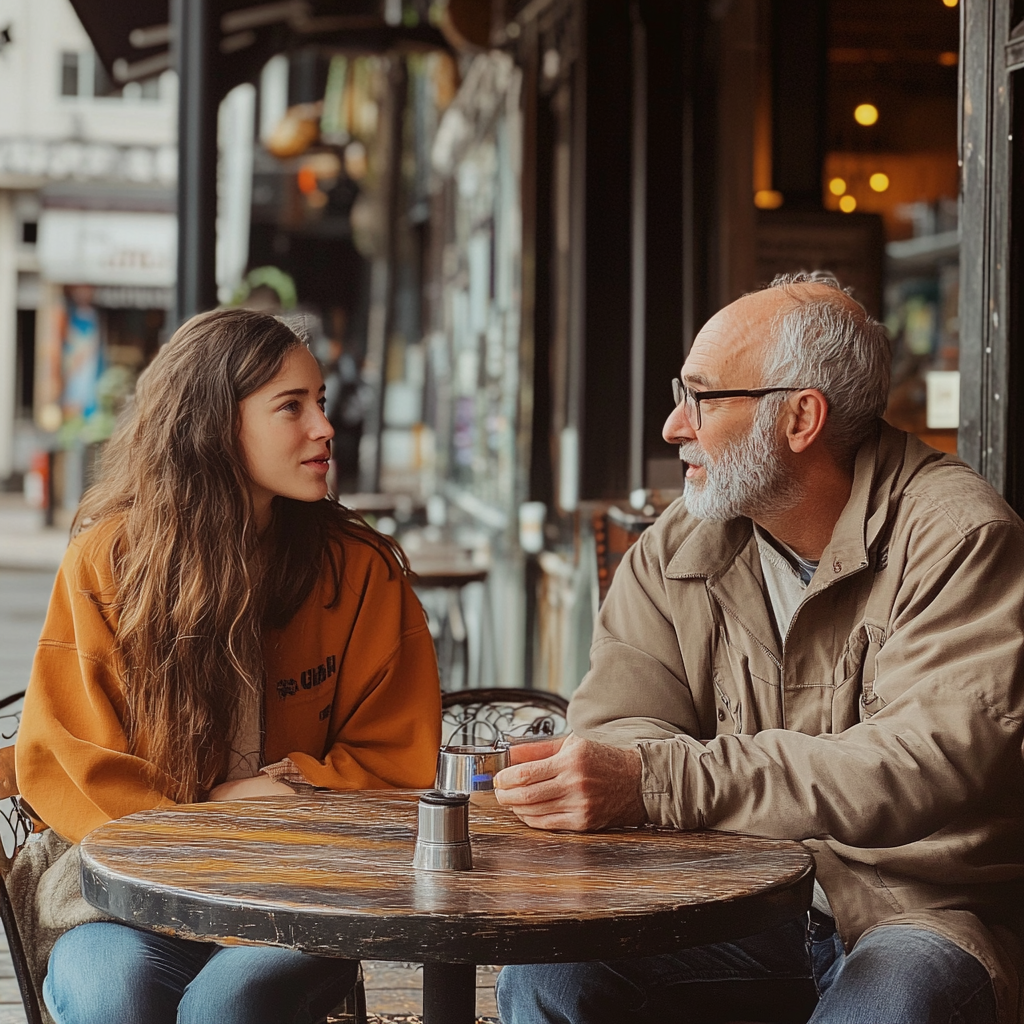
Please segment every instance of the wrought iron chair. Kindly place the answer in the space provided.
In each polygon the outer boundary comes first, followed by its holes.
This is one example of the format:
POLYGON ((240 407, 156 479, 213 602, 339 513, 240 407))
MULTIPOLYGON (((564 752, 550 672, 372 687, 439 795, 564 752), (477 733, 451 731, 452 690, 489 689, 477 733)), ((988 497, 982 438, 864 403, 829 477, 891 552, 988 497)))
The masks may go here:
POLYGON ((492 688, 454 691, 442 693, 442 743, 488 745, 504 737, 520 739, 554 737, 567 730, 566 716, 568 702, 564 697, 551 692, 518 688, 492 688))
MULTIPOLYGON (((0 746, 0 914, 28 1024, 44 1024, 36 991, 32 981, 24 948, 14 913, 7 885, 14 858, 34 828, 34 824, 19 800, 14 758, 14 745, 0 746)), ((24 697, 24 690, 0 700, 0 741, 9 741, 15 739, 20 721, 20 703, 24 697)))

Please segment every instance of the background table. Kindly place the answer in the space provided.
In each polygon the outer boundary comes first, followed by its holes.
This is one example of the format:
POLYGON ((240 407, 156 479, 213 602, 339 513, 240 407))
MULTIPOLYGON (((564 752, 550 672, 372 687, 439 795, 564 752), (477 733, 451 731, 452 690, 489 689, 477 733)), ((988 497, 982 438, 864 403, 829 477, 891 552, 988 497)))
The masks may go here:
POLYGON ((412 582, 427 612, 437 652, 442 689, 455 690, 494 685, 496 668, 493 662, 492 614, 486 584, 489 573, 489 561, 476 559, 466 548, 453 543, 420 540, 414 545, 405 548, 414 574, 412 582), (473 584, 481 585, 473 595, 468 588, 473 584))
POLYGON ((799 915, 811 904, 812 858, 800 844, 709 832, 685 833, 650 828, 584 835, 533 831, 494 803, 470 806, 474 869, 466 872, 425 872, 412 869, 418 793, 371 791, 192 805, 138 813, 102 826, 82 841, 82 889, 89 902, 128 923, 189 938, 283 946, 349 957, 424 962, 424 1017, 427 1024, 460 1024, 473 1019, 474 965, 593 960, 645 955, 752 934, 799 915))

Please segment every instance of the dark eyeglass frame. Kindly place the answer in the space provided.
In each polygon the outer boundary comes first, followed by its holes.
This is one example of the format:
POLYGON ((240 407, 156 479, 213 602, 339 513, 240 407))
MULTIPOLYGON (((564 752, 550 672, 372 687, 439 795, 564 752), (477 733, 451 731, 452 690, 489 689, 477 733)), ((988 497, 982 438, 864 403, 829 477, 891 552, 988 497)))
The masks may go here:
POLYGON ((686 415, 696 430, 701 429, 702 423, 700 401, 724 398, 741 397, 759 398, 769 394, 804 390, 804 388, 794 386, 786 387, 774 387, 754 389, 740 389, 695 391, 687 386, 678 378, 672 378, 673 398, 677 409, 683 402, 687 403, 686 415), (693 415, 689 414, 691 404, 693 409, 693 415))

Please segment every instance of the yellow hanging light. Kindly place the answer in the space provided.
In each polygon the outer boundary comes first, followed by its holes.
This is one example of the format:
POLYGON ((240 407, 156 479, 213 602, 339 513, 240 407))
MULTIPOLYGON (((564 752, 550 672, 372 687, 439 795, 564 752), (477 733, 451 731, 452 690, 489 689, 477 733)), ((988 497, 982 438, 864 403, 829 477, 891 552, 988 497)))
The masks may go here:
POLYGON ((879 113, 877 107, 870 103, 862 103, 855 108, 854 113, 854 118, 857 123, 863 126, 869 126, 873 125, 878 121, 879 113))

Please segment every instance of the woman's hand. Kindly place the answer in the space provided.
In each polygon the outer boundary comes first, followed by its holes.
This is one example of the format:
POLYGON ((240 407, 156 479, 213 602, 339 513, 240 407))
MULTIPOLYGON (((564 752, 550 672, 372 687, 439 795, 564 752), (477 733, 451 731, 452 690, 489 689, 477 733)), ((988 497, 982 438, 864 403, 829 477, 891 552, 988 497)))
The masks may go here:
POLYGON ((287 784, 275 781, 263 774, 252 778, 225 782, 214 787, 210 792, 208 801, 224 801, 252 799, 270 796, 287 795, 294 795, 295 791, 287 784))

